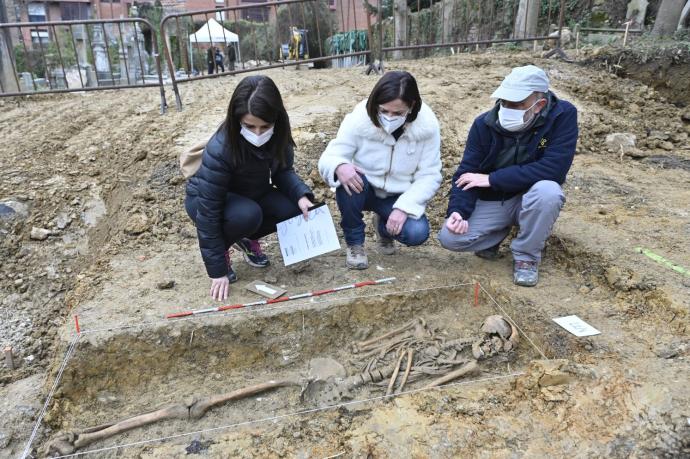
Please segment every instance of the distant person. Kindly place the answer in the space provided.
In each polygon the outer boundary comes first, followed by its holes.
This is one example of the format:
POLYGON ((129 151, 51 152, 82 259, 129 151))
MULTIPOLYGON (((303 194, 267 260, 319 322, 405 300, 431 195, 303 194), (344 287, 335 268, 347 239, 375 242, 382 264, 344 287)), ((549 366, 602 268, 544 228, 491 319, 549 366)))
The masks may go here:
POLYGON ((229 71, 234 71, 235 69, 236 55, 235 47, 232 43, 231 44, 227 46, 226 51, 228 62, 229 71))
POLYGON ((577 110, 571 103, 557 98, 549 89, 549 79, 543 70, 533 65, 514 68, 491 97, 497 99, 492 109, 476 118, 470 130, 461 163, 453 177, 446 221, 438 237, 442 246, 452 251, 473 251, 476 255, 486 259, 498 259, 499 246, 516 224, 519 230, 511 244, 514 283, 521 286, 535 286, 538 281, 538 269, 545 243, 566 200, 561 186, 572 164, 578 136, 577 110))
POLYGON ((216 71, 217 73, 221 72, 225 72, 224 63, 223 64, 224 58, 224 57, 221 51, 216 47, 215 50, 215 57, 216 71))
POLYGON ((269 265, 269 259, 261 250, 259 239, 276 231, 276 223, 300 214, 306 217, 314 199, 311 190, 293 170, 294 146, 289 120, 279 90, 271 79, 265 76, 251 76, 242 79, 233 92, 225 120, 206 145, 199 170, 189 179, 186 189, 185 209, 196 226, 202 258, 211 281, 210 296, 217 300, 227 300, 230 284, 238 279, 232 267, 229 249, 233 246, 241 251, 245 260, 252 266, 261 268, 269 265))
POLYGON ((422 102, 416 81, 410 73, 402 71, 392 71, 384 74, 374 87, 367 100, 361 102, 344 119, 335 138, 329 144, 319 160, 319 172, 330 187, 336 187, 336 201, 341 214, 341 223, 347 246, 346 265, 352 269, 367 269, 368 259, 364 246, 365 234, 364 211, 371 211, 375 214, 372 223, 377 233, 379 252, 390 256, 395 253, 394 240, 408 246, 416 246, 426 241, 429 235, 429 223, 425 213, 427 203, 435 194, 441 184, 440 131, 438 120, 430 108, 422 102))
POLYGON ((212 46, 207 49, 207 54, 208 74, 210 75, 214 73, 215 65, 215 52, 212 46))

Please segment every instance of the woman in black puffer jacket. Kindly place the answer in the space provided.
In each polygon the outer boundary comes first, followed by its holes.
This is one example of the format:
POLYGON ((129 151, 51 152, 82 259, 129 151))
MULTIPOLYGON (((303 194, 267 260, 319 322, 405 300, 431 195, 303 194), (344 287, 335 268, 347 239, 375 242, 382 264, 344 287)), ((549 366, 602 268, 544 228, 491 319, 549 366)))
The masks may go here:
POLYGON ((212 281, 210 293, 215 300, 227 299, 230 284, 238 279, 232 268, 228 250, 232 245, 240 250, 249 264, 256 267, 269 266, 268 258, 262 253, 258 239, 276 231, 276 223, 303 213, 305 219, 314 198, 310 189, 293 170, 294 146, 289 121, 279 90, 271 79, 265 76, 252 76, 242 79, 233 93, 225 120, 207 144, 203 154, 201 167, 187 183, 185 206, 187 213, 196 225, 202 257, 208 274, 212 281))

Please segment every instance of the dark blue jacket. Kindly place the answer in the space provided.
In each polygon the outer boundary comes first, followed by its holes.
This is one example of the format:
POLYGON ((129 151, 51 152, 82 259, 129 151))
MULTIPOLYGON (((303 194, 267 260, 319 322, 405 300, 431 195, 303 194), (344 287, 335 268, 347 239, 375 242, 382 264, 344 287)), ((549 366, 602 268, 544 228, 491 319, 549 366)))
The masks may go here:
POLYGON ((553 94, 549 94, 551 100, 549 109, 527 134, 520 135, 519 142, 526 143, 522 161, 496 170, 495 165, 498 156, 504 149, 504 145, 510 141, 515 142, 515 135, 504 130, 496 123, 498 103, 493 109, 478 116, 475 120, 470 130, 461 162, 452 180, 447 216, 456 211, 465 219, 469 219, 475 207, 477 199, 492 201, 508 199, 527 190, 538 181, 549 180, 562 184, 572 163, 578 136, 577 110, 571 103, 556 98, 553 94), (465 172, 489 174, 490 188, 474 188, 464 191, 455 185, 455 181, 465 172))
POLYGON ((313 195, 309 187, 298 177, 293 168, 294 152, 291 145, 286 152, 286 165, 281 165, 278 160, 268 157, 267 151, 270 147, 270 141, 262 148, 258 148, 241 139, 242 146, 248 150, 247 160, 241 165, 233 166, 225 144, 226 133, 222 127, 211 138, 204 149, 200 168, 189 180, 186 187, 187 196, 197 199, 197 214, 195 220, 202 257, 209 277, 216 278, 226 275, 228 271, 225 259, 226 246, 223 237, 223 221, 225 205, 228 193, 233 193, 256 200, 275 187, 295 203, 303 196, 308 196, 313 202, 313 195))

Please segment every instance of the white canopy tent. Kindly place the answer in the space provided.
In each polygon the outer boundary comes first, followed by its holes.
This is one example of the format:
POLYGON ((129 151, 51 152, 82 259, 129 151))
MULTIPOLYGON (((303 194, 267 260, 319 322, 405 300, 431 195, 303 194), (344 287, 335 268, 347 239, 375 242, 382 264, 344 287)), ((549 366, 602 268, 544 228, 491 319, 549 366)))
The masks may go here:
POLYGON ((214 46, 218 44, 230 44, 236 48, 236 61, 241 61, 238 35, 224 28, 215 18, 211 18, 193 34, 189 34, 189 47, 190 59, 193 68, 193 61, 192 44, 213 44, 214 46))

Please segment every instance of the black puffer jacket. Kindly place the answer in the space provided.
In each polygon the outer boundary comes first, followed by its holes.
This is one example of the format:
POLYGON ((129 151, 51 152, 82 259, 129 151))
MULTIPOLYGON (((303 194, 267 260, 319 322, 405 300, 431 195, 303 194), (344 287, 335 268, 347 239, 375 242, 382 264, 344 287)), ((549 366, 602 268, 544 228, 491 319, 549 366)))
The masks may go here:
POLYGON ((228 274, 224 255, 225 251, 223 236, 223 216, 227 193, 235 193, 256 200, 275 187, 292 201, 296 203, 301 197, 306 196, 313 201, 313 195, 309 187, 298 177, 293 168, 294 152, 292 146, 287 149, 285 166, 281 166, 277 160, 266 157, 271 141, 261 148, 254 147, 242 138, 241 143, 250 153, 243 165, 233 166, 224 143, 227 134, 221 127, 213 136, 207 144, 202 157, 202 165, 195 175, 189 179, 186 189, 187 196, 197 198, 196 224, 201 254, 209 277, 218 278, 228 274))

